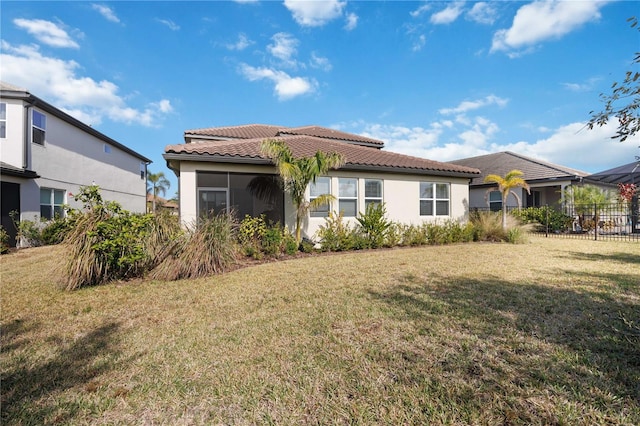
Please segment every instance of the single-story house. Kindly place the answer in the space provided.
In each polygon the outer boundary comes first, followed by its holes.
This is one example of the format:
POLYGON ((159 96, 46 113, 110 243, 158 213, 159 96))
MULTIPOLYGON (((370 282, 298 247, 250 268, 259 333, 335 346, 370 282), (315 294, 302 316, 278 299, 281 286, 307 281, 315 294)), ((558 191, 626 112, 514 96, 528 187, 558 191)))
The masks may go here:
POLYGON ((10 246, 16 245, 16 229, 12 216, 17 220, 37 221, 65 215, 64 205, 68 205, 74 208, 81 208, 83 204, 75 202, 73 194, 77 194, 81 186, 98 185, 105 200, 119 202, 126 210, 143 213, 146 208, 146 178, 147 166, 151 160, 87 125, 26 90, 0 81, 0 150, 1 210, 2 226, 10 236, 10 246))
POLYGON ((383 141, 318 126, 292 127, 254 124, 237 126, 208 128, 184 131, 184 144, 166 146, 164 156, 169 167, 179 178, 179 210, 182 223, 186 226, 195 223, 198 217, 212 212, 233 211, 241 218, 247 215, 256 216, 264 213, 269 219, 280 222, 293 230, 295 222, 295 210, 291 201, 281 190, 273 192, 268 198, 258 196, 250 190, 255 182, 274 180, 276 173, 274 163, 260 151, 262 142, 268 138, 283 141, 297 157, 313 156, 317 151, 342 154, 347 162, 342 167, 318 178, 307 190, 308 200, 327 193, 336 197, 329 207, 311 212, 303 223, 303 234, 311 239, 331 211, 342 212, 346 220, 354 222, 359 212, 364 212, 368 203, 384 203, 389 219, 405 223, 444 220, 465 220, 468 216, 469 180, 481 174, 476 168, 440 162, 384 151, 383 141))
POLYGON ((588 177, 590 180, 598 182, 616 185, 620 183, 625 184, 631 184, 640 185, 640 160, 593 174, 588 177))
MULTIPOLYGON (((507 151, 450 161, 450 163, 458 165, 480 169, 481 173, 473 178, 470 184, 469 195, 469 208, 498 210, 502 209, 502 197, 495 183, 485 183, 485 177, 490 174, 504 176, 511 170, 519 170, 523 172, 523 177, 530 187, 530 192, 518 187, 513 189, 522 202, 522 207, 559 206, 563 199, 562 195, 566 188, 572 185, 593 184, 611 190, 614 186, 591 179, 588 173, 578 170, 555 164, 507 151), (493 192, 491 188, 497 188, 493 192)), ((507 208, 518 207, 516 197, 510 196, 507 201, 507 208)))

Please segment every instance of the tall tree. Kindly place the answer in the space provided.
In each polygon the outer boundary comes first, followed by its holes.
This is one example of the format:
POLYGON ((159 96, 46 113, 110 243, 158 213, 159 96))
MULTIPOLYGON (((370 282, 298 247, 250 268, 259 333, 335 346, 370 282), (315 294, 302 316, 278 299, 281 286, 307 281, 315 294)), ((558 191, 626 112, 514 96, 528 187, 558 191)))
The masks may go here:
POLYGON ((159 172, 157 173, 148 173, 147 180, 147 193, 153 194, 152 206, 152 210, 155 215, 156 209, 156 199, 159 193, 165 195, 170 186, 170 182, 165 176, 163 172, 159 172))
POLYGON ((502 195, 502 226, 505 231, 507 228, 507 210, 506 205, 509 194, 513 194, 516 199, 518 207, 522 206, 520 198, 512 189, 517 187, 521 187, 525 189, 529 192, 529 186, 523 178, 524 174, 522 171, 514 169, 508 172, 504 177, 494 174, 487 175, 484 180, 485 183, 496 183, 502 195))
POLYGON ((301 222, 311 208, 316 208, 331 201, 334 197, 330 194, 325 194, 311 201, 307 201, 305 195, 306 189, 310 183, 315 181, 318 176, 325 174, 331 169, 340 168, 345 162, 344 157, 337 153, 325 153, 318 151, 312 157, 295 157, 290 149, 282 140, 265 140, 261 145, 262 152, 274 162, 283 183, 284 189, 290 196, 296 210, 296 226, 295 231, 296 241, 299 245, 301 238, 301 222))
MULTIPOLYGON (((618 127, 615 134, 612 138, 617 139, 621 142, 634 135, 640 132, 640 71, 627 71, 624 79, 621 83, 615 82, 612 85, 612 94, 600 94, 601 99, 605 105, 604 110, 597 113, 590 111, 591 118, 587 124, 588 128, 592 129, 596 126, 602 126, 608 123, 608 121, 614 117, 618 119, 618 127)), ((637 18, 633 17, 628 19, 632 28, 636 27, 640 31, 637 18)), ((640 64, 640 52, 636 52, 632 65, 636 66, 640 64)))

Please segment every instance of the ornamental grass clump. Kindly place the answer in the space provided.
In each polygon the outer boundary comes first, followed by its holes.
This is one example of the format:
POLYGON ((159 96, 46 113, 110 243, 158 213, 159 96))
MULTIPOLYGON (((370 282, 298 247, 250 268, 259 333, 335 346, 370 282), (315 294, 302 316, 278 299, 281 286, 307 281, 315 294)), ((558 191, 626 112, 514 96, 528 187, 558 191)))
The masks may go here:
POLYGON ((229 269, 236 263, 238 256, 237 231, 238 225, 234 215, 224 213, 209 217, 201 217, 196 226, 177 240, 169 255, 151 272, 150 278, 160 280, 174 280, 196 278, 222 273, 229 269))
POLYGON ((67 290, 73 290, 81 287, 102 284, 110 281, 140 277, 157 265, 167 253, 167 249, 179 235, 180 230, 176 219, 163 216, 134 214, 123 209, 116 202, 104 202, 97 186, 82 187, 75 199, 83 202, 84 208, 82 212, 75 211, 71 213, 73 227, 68 232, 63 243, 67 247, 68 258, 65 264, 65 276, 62 285, 67 290))

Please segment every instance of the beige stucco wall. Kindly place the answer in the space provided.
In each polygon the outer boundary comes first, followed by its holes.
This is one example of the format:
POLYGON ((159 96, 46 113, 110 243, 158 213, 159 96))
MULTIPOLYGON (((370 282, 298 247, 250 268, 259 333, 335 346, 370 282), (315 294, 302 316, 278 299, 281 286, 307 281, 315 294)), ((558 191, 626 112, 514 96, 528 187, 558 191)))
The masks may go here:
MULTIPOLYGON (((392 220, 407 224, 411 223, 415 224, 427 221, 434 222, 449 220, 464 221, 468 216, 468 179, 433 176, 424 176, 388 173, 354 172, 337 170, 328 174, 332 179, 332 194, 337 197, 338 183, 338 177, 353 178, 358 178, 358 211, 364 211, 365 207, 364 196, 364 179, 383 179, 383 198, 387 211, 387 217, 392 220), (450 183, 450 216, 427 217, 419 215, 419 185, 420 181, 450 183)), ((216 171, 223 172, 230 171, 240 173, 275 173, 274 167, 268 166, 246 165, 232 165, 221 163, 193 162, 181 161, 179 185, 180 189, 180 214, 183 225, 189 227, 194 225, 198 216, 196 175, 196 171, 216 171)), ((303 234, 311 239, 320 226, 326 222, 324 218, 313 218, 307 217, 303 224, 303 234)), ((292 232, 295 226, 295 210, 289 197, 285 196, 285 222, 292 232)), ((356 223, 356 218, 346 218, 347 222, 356 223)), ((337 210, 337 199, 332 205, 332 210, 337 210)))

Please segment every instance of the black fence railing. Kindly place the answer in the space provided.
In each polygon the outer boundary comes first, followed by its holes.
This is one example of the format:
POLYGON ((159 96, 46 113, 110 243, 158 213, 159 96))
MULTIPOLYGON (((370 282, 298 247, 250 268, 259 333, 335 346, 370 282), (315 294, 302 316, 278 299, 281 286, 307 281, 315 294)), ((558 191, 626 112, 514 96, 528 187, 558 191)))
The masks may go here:
MULTIPOLYGON (((522 222, 532 224, 531 232, 549 237, 580 238, 598 240, 617 240, 640 241, 640 211, 638 203, 634 202, 601 203, 591 204, 567 204, 561 207, 553 207, 547 206, 523 208, 508 208, 509 214, 517 218, 522 222)), ((477 211, 488 210, 490 209, 473 209, 477 211)))

